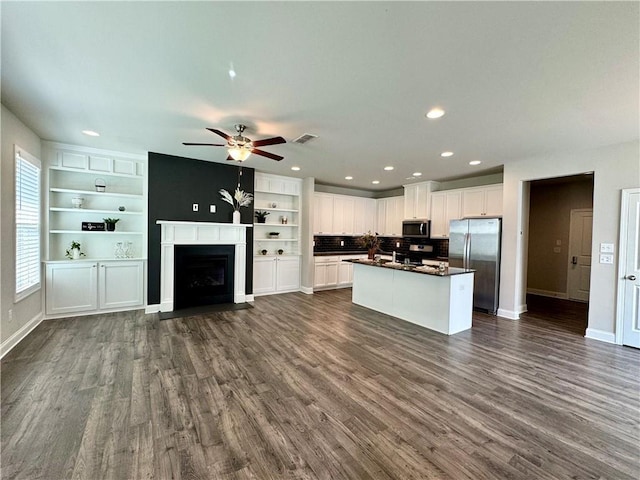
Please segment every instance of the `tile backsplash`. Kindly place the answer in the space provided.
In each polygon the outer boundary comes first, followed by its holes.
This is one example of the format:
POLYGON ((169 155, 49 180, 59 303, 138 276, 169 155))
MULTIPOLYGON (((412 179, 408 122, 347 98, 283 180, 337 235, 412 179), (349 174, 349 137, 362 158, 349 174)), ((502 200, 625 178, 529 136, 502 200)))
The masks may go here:
MULTIPOLYGON (((448 257, 448 239, 436 239, 422 240, 394 237, 380 237, 381 241, 380 251, 389 253, 395 251, 399 254, 404 255, 410 254, 413 257, 419 258, 438 257, 448 257), (433 245, 433 254, 410 253, 408 247, 413 244, 433 245)), ((333 252, 338 253, 343 252, 364 251, 366 250, 357 243, 359 236, 314 236, 314 253, 322 253, 333 252)))

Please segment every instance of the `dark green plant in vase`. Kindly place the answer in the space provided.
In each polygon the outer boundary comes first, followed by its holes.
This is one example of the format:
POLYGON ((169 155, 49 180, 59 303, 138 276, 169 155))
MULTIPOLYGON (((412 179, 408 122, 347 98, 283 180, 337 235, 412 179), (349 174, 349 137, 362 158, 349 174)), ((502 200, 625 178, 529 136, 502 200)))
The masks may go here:
POLYGON ((380 245, 380 241, 378 237, 370 231, 368 233, 357 239, 357 243, 361 246, 367 249, 368 253, 368 258, 373 259, 380 245))
POLYGON ((85 256, 85 253, 81 252, 81 245, 79 242, 73 241, 70 244, 69 249, 66 250, 65 255, 68 258, 72 260, 77 259, 78 259, 82 256, 85 256))
POLYGON ((105 222, 107 232, 108 231, 115 231, 115 227, 117 222, 121 219, 113 218, 103 218, 104 223, 105 222))
POLYGON ((258 223, 265 223, 266 221, 266 216, 270 214, 270 212, 260 210, 256 210, 254 213, 255 218, 256 216, 257 222, 258 223))

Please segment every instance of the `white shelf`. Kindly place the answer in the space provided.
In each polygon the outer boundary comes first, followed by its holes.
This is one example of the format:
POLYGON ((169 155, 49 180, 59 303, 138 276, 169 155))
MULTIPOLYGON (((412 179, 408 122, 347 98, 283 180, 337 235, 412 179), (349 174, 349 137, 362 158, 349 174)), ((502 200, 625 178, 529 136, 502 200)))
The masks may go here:
POLYGON ((266 238, 262 239, 258 238, 254 238, 255 242, 264 242, 262 241, 269 242, 289 242, 298 241, 298 239, 296 238, 276 238, 278 239, 266 238))
POLYGON ((43 264, 57 264, 72 263, 91 262, 114 261, 120 262, 141 261, 145 261, 148 259, 139 257, 133 258, 126 258, 104 257, 94 257, 88 258, 85 256, 75 260, 66 259, 50 260, 43 260, 43 264))
POLYGON ((72 230, 49 230, 49 234, 87 234, 94 235, 98 234, 121 235, 142 235, 143 232, 119 231, 120 230, 112 231, 104 231, 72 230))
POLYGON ((107 214, 130 215, 142 215, 142 212, 134 211, 105 210, 97 209, 74 208, 52 207, 48 210, 55 212, 62 212, 85 213, 94 213, 107 214))
POLYGON ((62 193, 66 193, 88 195, 94 195, 114 197, 129 198, 142 198, 142 195, 134 194, 129 194, 104 191, 106 192, 101 192, 86 190, 71 189, 61 188, 50 188, 50 192, 62 193))
POLYGON ((256 205, 255 210, 260 210, 276 212, 284 212, 297 213, 300 211, 297 209, 280 208, 262 207, 257 207, 256 205))
POLYGON ((142 175, 136 175, 120 173, 92 170, 85 170, 81 169, 64 167, 56 166, 50 166, 50 170, 83 174, 90 175, 97 178, 101 178, 103 176, 115 177, 130 178, 143 179, 142 175))

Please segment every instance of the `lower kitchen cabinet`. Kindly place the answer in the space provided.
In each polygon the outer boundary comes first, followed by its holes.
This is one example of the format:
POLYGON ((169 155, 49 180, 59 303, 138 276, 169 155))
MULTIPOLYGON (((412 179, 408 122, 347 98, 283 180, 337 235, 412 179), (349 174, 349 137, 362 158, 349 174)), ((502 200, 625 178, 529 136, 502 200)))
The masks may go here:
POLYGON ((254 295, 262 295, 298 291, 300 287, 300 256, 260 256, 254 257, 253 288, 254 295))
POLYGON ((108 311, 125 310, 144 306, 144 262, 140 260, 126 261, 77 261, 47 262, 46 267, 46 284, 45 299, 47 315, 55 316, 79 313, 97 313, 108 311))
POLYGON ((348 287, 352 285, 353 279, 353 264, 349 262, 345 262, 342 260, 355 259, 366 259, 368 255, 345 255, 341 256, 317 256, 314 258, 315 262, 314 275, 314 290, 348 287))

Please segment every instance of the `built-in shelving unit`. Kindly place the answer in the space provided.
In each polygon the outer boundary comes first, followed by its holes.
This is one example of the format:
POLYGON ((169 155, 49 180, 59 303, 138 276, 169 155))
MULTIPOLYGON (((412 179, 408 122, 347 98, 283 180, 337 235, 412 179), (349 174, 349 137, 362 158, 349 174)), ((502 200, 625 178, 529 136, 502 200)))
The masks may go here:
POLYGON ((300 229, 301 187, 302 181, 299 179, 256 172, 255 179, 254 209, 268 212, 265 223, 254 223, 254 295, 280 293, 299 290, 300 284, 300 229), (279 238, 270 238, 269 232, 278 232, 279 238))
POLYGON ((50 317, 123 310, 142 307, 144 303, 146 256, 146 158, 142 156, 46 142, 43 150, 46 164, 45 188, 48 193, 45 198, 46 215, 45 220, 45 239, 46 313, 50 317), (82 230, 83 222, 103 223, 104 218, 118 218, 115 231, 82 230), (84 256, 77 260, 66 259, 65 253, 72 241, 79 242, 84 256), (78 198, 82 198, 82 205, 78 206, 78 198))

